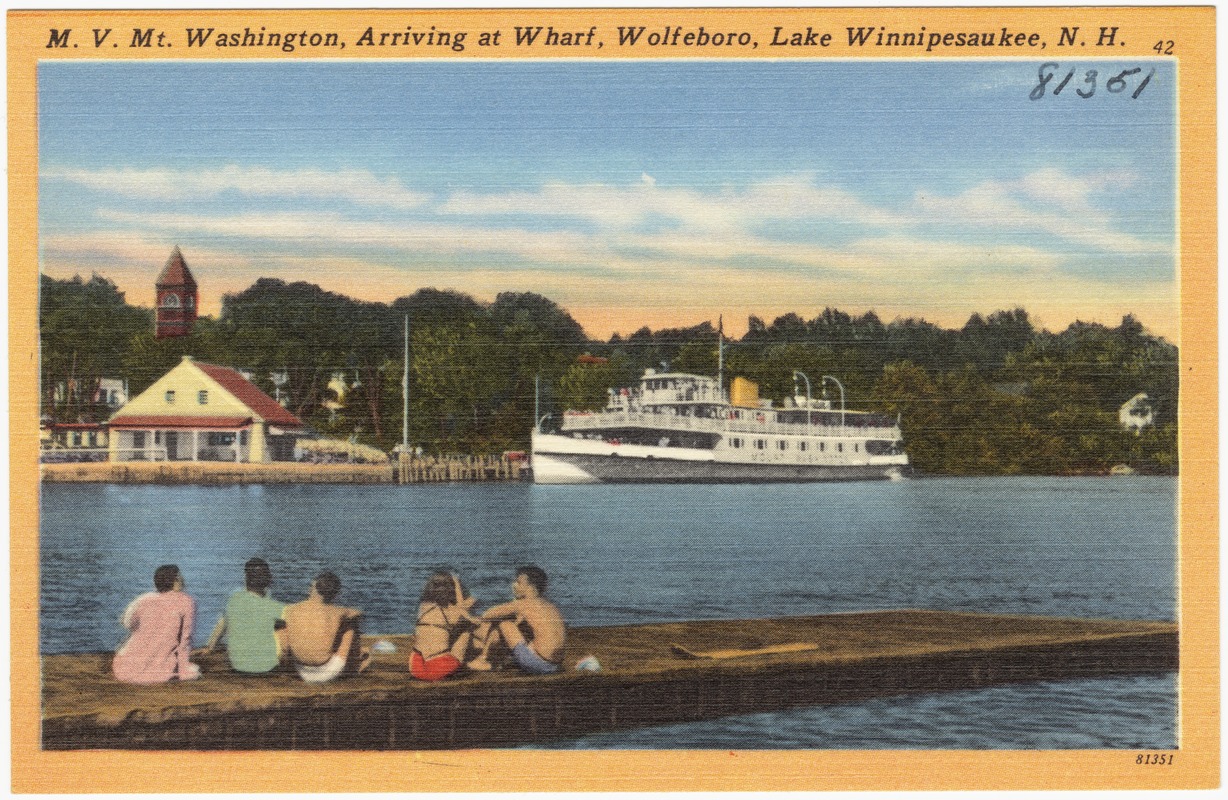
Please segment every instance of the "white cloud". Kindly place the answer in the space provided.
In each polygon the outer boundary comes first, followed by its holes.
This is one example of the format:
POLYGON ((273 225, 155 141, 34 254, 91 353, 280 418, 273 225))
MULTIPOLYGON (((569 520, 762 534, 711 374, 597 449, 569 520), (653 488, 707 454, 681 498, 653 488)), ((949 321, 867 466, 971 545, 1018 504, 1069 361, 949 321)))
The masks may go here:
MULTIPOLYGON (((487 250, 498 240, 518 240, 522 235, 557 240, 566 234, 533 232, 534 221, 558 227, 569 220, 585 222, 613 238, 662 227, 673 237, 709 252, 735 254, 749 241, 760 254, 767 247, 754 233, 773 223, 836 224, 897 235, 941 225, 949 238, 968 239, 958 229, 1046 235, 1113 254, 1168 253, 1172 243, 1145 239, 1122 231, 1104 202, 1134 182, 1129 172, 1075 175, 1053 168, 1041 169, 1013 181, 985 181, 954 195, 919 190, 911 201, 898 206, 869 202, 842 187, 818 184, 810 174, 785 175, 740 187, 726 186, 703 188, 664 186, 647 173, 630 185, 549 183, 533 189, 499 192, 455 191, 440 197, 406 187, 396 177, 381 177, 364 170, 280 170, 232 165, 215 170, 125 169, 83 170, 51 167, 43 177, 129 198, 159 201, 197 201, 235 193, 249 199, 273 201, 283 208, 297 200, 323 200, 404 212, 404 231, 374 231, 369 221, 343 223, 355 229, 347 233, 325 219, 323 231, 305 231, 297 221, 311 219, 297 214, 255 212, 242 218, 254 232, 262 221, 287 223, 286 229, 261 234, 281 238, 338 234, 343 241, 373 239, 384 243, 409 236, 444 247, 443 239, 452 235, 477 236, 479 244, 461 242, 452 248, 487 250), (525 221, 525 231, 509 230, 482 217, 500 217, 525 221), (474 227, 438 226, 438 217, 461 217, 478 221, 474 227)), ((234 228, 236 219, 199 217, 202 225, 234 228)), ((677 248, 660 241, 653 247, 677 248)))
POLYGON ((919 192, 914 196, 913 207, 919 217, 949 225, 961 225, 1005 231, 1046 234, 1071 242, 1118 254, 1168 253, 1174 245, 1170 242, 1146 240, 1117 229, 1111 215, 1093 202, 1094 195, 1126 187, 1132 180, 1129 175, 1122 173, 1093 176, 1073 176, 1057 170, 1047 169, 1029 174, 1014 182, 985 181, 954 196, 939 196, 919 192))
MULTIPOLYGON (((790 175, 737 188, 726 186, 707 191, 662 186, 646 174, 639 184, 627 186, 549 183, 537 189, 498 193, 454 192, 436 207, 439 214, 468 217, 499 215, 529 218, 583 220, 620 236, 651 222, 664 222, 675 242, 714 254, 735 254, 738 240, 755 242, 754 231, 765 225, 780 222, 846 225, 901 233, 928 230, 939 224, 953 237, 968 240, 968 234, 949 233, 953 230, 1043 235, 1116 254, 1167 253, 1172 243, 1149 240, 1121 231, 1103 201, 1135 180, 1128 172, 1076 176, 1054 169, 1042 169, 1011 182, 986 181, 953 196, 922 190, 900 208, 871 203, 840 187, 817 185, 810 175, 790 175)), ((663 234, 650 246, 676 251, 663 234)))
POLYGON ((231 192, 250 197, 296 199, 336 199, 364 205, 403 209, 419 208, 428 201, 429 195, 407 189, 395 178, 379 178, 367 170, 346 170, 330 171, 311 169, 290 171, 231 165, 213 170, 125 169, 86 170, 51 167, 40 174, 44 179, 68 182, 94 190, 147 199, 188 201, 213 198, 231 192))
POLYGON ((582 219, 606 228, 627 229, 658 220, 699 232, 744 230, 767 222, 800 220, 856 222, 860 224, 881 226, 908 222, 894 212, 865 203, 841 188, 816 186, 808 175, 786 176, 740 188, 725 186, 707 192, 689 188, 664 187, 646 173, 639 184, 627 186, 549 183, 535 190, 498 193, 455 192, 437 207, 440 213, 459 216, 516 215, 582 219))
POLYGON ((377 247, 421 256, 466 254, 511 255, 525 258, 574 263, 592 257, 592 243, 584 234, 568 232, 542 232, 512 229, 467 227, 426 223, 404 224, 354 219, 331 213, 275 213, 235 215, 222 217, 198 214, 140 214, 132 212, 106 211, 99 214, 104 220, 205 238, 217 237, 239 241, 258 239, 286 246, 311 246, 315 248, 377 247))

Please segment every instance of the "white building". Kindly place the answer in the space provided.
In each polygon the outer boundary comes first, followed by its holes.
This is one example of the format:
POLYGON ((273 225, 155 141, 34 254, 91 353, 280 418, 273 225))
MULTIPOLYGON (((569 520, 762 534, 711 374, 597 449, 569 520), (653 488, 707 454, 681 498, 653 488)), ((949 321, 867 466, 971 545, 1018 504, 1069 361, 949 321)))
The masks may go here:
POLYGON ((1119 408, 1119 421, 1123 428, 1133 431, 1137 437, 1144 428, 1154 425, 1154 413, 1148 395, 1144 393, 1138 393, 1119 408))
POLYGON ((114 462, 140 460, 264 462, 292 460, 295 440, 304 427, 300 420, 236 371, 225 367, 196 362, 188 355, 178 365, 118 411, 109 421, 110 460, 114 462))

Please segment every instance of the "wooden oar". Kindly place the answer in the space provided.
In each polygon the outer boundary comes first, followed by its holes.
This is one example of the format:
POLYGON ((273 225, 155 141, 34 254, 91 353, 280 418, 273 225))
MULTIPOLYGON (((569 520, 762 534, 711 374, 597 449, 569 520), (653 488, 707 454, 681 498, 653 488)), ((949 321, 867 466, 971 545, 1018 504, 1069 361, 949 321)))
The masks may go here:
POLYGON ((678 644, 671 644, 671 650, 676 657, 687 659, 727 659, 749 657, 764 655, 810 651, 819 649, 819 645, 814 643, 799 642, 793 643, 766 646, 752 649, 732 649, 705 651, 692 651, 678 644))

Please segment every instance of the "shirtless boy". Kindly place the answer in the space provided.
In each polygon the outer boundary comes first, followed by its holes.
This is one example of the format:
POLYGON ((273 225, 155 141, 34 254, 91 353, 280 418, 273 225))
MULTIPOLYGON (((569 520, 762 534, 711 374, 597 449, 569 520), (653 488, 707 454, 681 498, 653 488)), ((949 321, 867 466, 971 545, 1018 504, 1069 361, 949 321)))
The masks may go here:
POLYGON ((509 649, 511 661, 526 673, 543 675, 559 672, 565 636, 565 624, 559 609, 544 597, 548 580, 545 572, 535 565, 518 567, 512 589, 515 600, 488 609, 482 615, 484 622, 474 634, 474 642, 483 652, 467 664, 472 670, 491 670, 491 651, 497 644, 509 649))
POLYGON ((286 626, 286 639, 295 669, 305 682, 320 683, 334 679, 343 673, 355 674, 364 670, 369 661, 369 652, 361 648, 358 620, 364 612, 331 604, 341 590, 340 581, 334 573, 326 571, 319 574, 311 584, 308 597, 305 601, 287 606, 284 615, 286 626))

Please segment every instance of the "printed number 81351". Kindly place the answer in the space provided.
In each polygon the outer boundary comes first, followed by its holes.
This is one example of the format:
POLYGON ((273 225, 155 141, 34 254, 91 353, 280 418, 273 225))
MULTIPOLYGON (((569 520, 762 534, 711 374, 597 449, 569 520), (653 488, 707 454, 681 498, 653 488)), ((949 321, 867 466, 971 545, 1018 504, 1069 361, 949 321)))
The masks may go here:
MULTIPOLYGON (((1038 74, 1038 83, 1029 94, 1029 98, 1034 101, 1042 99, 1047 93, 1049 84, 1058 72, 1060 65, 1054 62, 1046 62, 1040 66, 1038 74)), ((1142 66, 1124 70, 1107 80, 1103 85, 1110 94, 1119 94, 1129 88, 1132 79, 1142 72, 1142 66)), ((1096 93, 1100 76, 1098 70, 1088 69, 1083 74, 1083 80, 1076 85, 1075 92, 1079 97, 1086 99, 1090 98, 1096 93)), ((1154 67, 1137 84, 1130 96, 1133 101, 1138 98, 1156 73, 1154 67)), ((1059 96, 1075 76, 1076 70, 1072 68, 1052 90, 1053 97, 1059 96)))
POLYGON ((1143 765, 1173 765, 1175 762, 1175 755, 1170 753, 1169 754, 1159 753, 1152 753, 1150 754, 1141 754, 1136 757, 1136 764, 1143 765))

